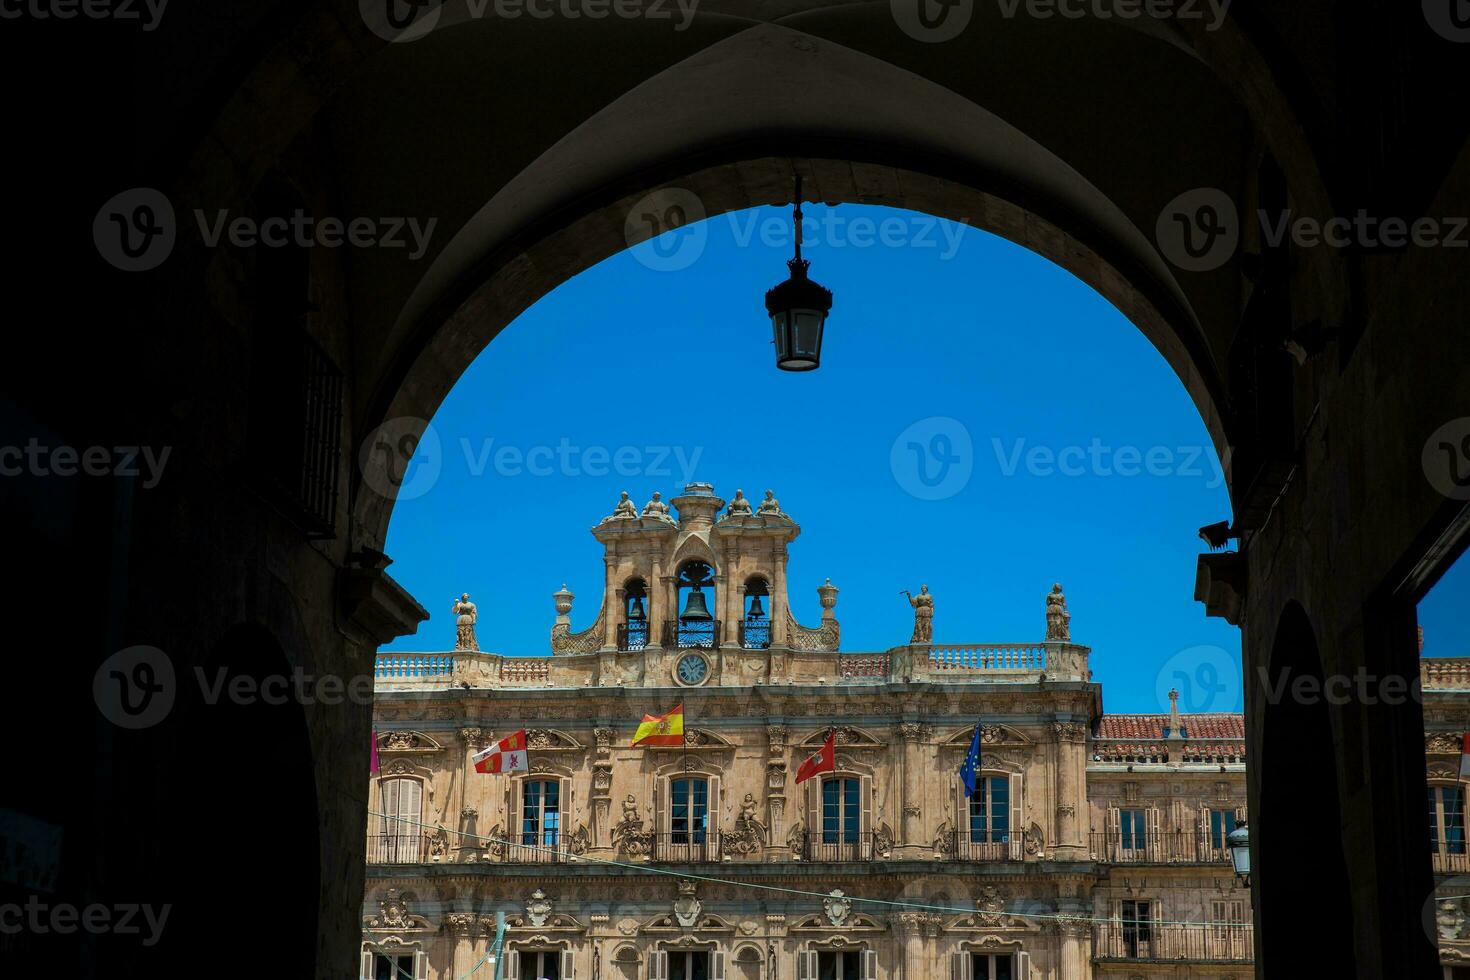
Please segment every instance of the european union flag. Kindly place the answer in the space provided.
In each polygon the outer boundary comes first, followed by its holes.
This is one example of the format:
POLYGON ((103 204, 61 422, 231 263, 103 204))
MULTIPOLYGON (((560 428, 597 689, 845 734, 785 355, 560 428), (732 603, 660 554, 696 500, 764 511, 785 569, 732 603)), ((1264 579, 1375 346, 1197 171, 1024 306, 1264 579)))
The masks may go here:
POLYGON ((981 728, 977 722, 970 748, 960 769, 960 775, 965 787, 965 795, 968 799, 975 793, 977 785, 977 774, 981 764, 981 728))

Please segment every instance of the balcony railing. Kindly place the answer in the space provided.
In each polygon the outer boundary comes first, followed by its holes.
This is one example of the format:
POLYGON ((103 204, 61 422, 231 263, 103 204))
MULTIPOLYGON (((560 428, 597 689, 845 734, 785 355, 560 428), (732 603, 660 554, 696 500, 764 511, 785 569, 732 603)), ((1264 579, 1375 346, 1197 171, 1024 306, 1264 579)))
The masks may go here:
POLYGON ((769 619, 746 619, 739 622, 739 645, 745 649, 768 649, 771 645, 771 623, 769 619))
POLYGON ((1139 832, 1128 834, 1113 831, 1094 832, 1090 835, 1092 860, 1116 864, 1157 864, 1230 863, 1231 857, 1222 837, 1217 843, 1212 833, 1199 831, 1139 832))
POLYGON ((1161 925, 1149 922, 1116 921, 1095 925, 1092 959, 1156 962, 1185 960, 1206 963, 1253 963, 1253 927, 1248 924, 1161 925))
POLYGON ((649 642, 650 628, 647 620, 638 620, 617 626, 617 646, 620 651, 640 651, 646 648, 649 642))
POLYGON ((1000 836, 1010 839, 984 840, 974 840, 968 831, 960 831, 950 833, 947 841, 943 842, 943 855, 952 860, 975 862, 1019 861, 1025 859, 1020 834, 1005 834, 1000 836))
POLYGON ((430 851, 429 836, 419 833, 409 834, 381 834, 369 835, 367 842, 367 864, 418 864, 427 863, 430 851))
POLYGON ((817 862, 873 862, 877 850, 874 832, 854 834, 837 832, 829 834, 819 831, 805 833, 800 844, 802 860, 817 862))
POLYGON ((380 679, 411 678, 452 675, 454 670, 454 657, 450 654, 380 654, 376 656, 375 676, 380 679))
POLYGON ((1038 671, 1046 668, 1046 647, 1040 644, 973 644, 969 645, 929 645, 927 649, 930 667, 939 671, 955 670, 984 671, 1015 670, 1020 671, 1038 671))
POLYGON ((1462 836, 1457 839, 1447 839, 1443 837, 1437 840, 1431 839, 1432 866, 1435 873, 1470 873, 1470 856, 1466 841, 1462 836))
POLYGON ((491 854, 506 863, 551 864, 565 863, 569 856, 568 842, 557 832, 542 832, 521 835, 512 842, 501 843, 498 847, 491 847, 491 854))
POLYGON ((681 619, 675 622, 664 622, 663 627, 663 646, 667 648, 688 649, 712 649, 718 646, 721 630, 721 620, 681 619))
POLYGON ((707 831, 655 833, 651 837, 650 859, 655 862, 670 863, 710 863, 720 861, 719 834, 707 831))

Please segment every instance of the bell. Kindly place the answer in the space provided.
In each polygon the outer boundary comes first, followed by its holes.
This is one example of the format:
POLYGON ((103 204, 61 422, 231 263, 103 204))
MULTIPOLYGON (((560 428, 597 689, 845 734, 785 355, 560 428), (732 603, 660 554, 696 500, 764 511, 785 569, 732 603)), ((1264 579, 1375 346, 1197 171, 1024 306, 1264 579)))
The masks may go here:
POLYGON ((747 618, 752 620, 765 618, 765 612, 762 605, 760 595, 754 596, 747 613, 747 618))
POLYGON ((642 596, 635 596, 628 613, 628 621, 643 621, 647 618, 644 606, 644 601, 642 596))
POLYGON ((713 618, 706 607, 704 595, 697 585, 691 589, 687 599, 685 609, 680 617, 685 620, 709 620, 713 618))

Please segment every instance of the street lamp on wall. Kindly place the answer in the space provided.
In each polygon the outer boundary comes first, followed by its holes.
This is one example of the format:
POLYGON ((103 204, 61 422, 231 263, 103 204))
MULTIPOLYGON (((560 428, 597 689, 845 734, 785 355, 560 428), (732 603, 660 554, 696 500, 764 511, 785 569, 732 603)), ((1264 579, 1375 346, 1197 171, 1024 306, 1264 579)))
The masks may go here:
POLYGON ((1226 840, 1235 874, 1240 881, 1248 887, 1250 883, 1250 871, 1249 830, 1243 821, 1232 831, 1227 835, 1226 840))
POLYGON ((788 263, 790 277, 767 292, 765 302, 772 325, 777 367, 782 370, 798 372, 815 370, 819 366, 825 322, 834 300, 831 291, 810 279, 807 274, 810 263, 801 256, 802 237, 801 178, 799 174, 795 177, 795 199, 793 215, 795 238, 794 256, 788 263))

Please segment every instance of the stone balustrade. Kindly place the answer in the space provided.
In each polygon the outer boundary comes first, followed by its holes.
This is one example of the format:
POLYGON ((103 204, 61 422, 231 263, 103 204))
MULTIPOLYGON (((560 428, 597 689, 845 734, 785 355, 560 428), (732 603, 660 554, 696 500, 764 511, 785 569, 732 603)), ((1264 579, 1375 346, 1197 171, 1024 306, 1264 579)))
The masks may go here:
MULTIPOLYGON (((727 646, 705 651, 714 666, 709 683, 713 686, 751 686, 796 684, 929 682, 934 683, 1021 682, 1038 680, 1087 681, 1088 648, 1064 642, 1005 644, 941 644, 904 646, 878 652, 846 652, 778 647, 756 651, 727 646)), ((444 653, 385 653, 378 655, 375 673, 377 690, 467 687, 485 689, 532 687, 560 688, 673 686, 673 664, 689 651, 652 647, 636 651, 599 650, 595 652, 537 657, 512 657, 475 651, 444 653)))
POLYGON ((1470 656, 1456 658, 1433 658, 1420 660, 1420 679, 1422 689, 1470 689, 1470 656))

